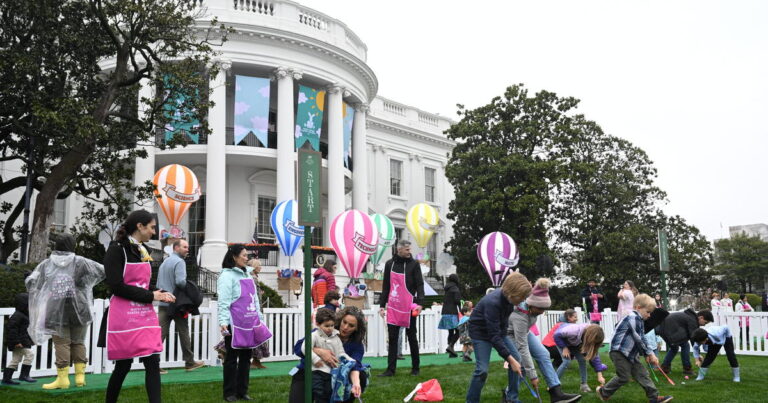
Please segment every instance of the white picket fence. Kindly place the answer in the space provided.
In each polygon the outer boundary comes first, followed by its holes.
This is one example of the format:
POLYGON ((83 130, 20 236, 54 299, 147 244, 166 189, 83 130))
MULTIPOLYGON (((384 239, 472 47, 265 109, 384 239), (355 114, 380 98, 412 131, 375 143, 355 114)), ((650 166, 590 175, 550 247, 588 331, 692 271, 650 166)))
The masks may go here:
MULTIPOLYGON (((294 343, 304 337, 303 310, 295 308, 267 308, 264 312, 267 325, 272 331, 274 336, 269 345, 271 356, 263 361, 283 361, 298 360, 293 351, 294 343)), ((768 356, 768 343, 765 337, 768 330, 768 312, 719 314, 715 323, 727 324, 732 329, 737 354, 768 356), (749 341, 745 332, 740 333, 739 320, 745 317, 751 318, 749 341)), ((221 339, 216 317, 217 301, 210 301, 207 306, 200 306, 200 316, 190 316, 189 325, 195 359, 204 361, 207 365, 221 365, 213 348, 221 339)), ((420 353, 442 353, 447 347, 447 331, 437 329, 441 313, 439 306, 423 311, 417 320, 420 353)), ((90 360, 85 371, 93 373, 111 373, 114 363, 106 358, 106 351, 96 346, 99 331, 108 300, 95 300, 92 309, 94 320, 87 334, 86 344, 90 360)), ((378 306, 363 311, 367 324, 366 357, 387 356, 387 338, 386 323, 378 314, 378 306)), ((52 342, 36 347, 32 376, 50 376, 56 373, 52 342)), ((176 338, 169 338, 161 357, 161 368, 183 367, 181 348, 176 338)), ((2 356, 3 368, 12 357, 5 347, 5 321, 14 313, 14 308, 0 308, 0 340, 3 346, 2 356)), ((539 338, 543 338, 551 327, 557 322, 563 311, 549 311, 538 318, 537 325, 540 332, 539 338)), ((606 341, 611 339, 618 315, 609 309, 604 311, 601 325, 604 329, 606 341)), ((408 343, 402 339, 404 355, 409 353, 408 343)), ((585 320, 583 313, 577 308, 580 323, 585 320)), ((133 369, 142 369, 142 365, 136 359, 133 369)), ((175 327, 172 322, 170 331, 172 335, 175 327)))

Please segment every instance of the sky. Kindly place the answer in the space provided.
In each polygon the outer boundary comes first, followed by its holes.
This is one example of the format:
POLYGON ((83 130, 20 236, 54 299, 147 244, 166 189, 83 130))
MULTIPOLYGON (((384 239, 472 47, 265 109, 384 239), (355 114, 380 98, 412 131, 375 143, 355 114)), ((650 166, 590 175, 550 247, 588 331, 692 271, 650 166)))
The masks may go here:
POLYGON ((599 124, 606 133, 625 138, 646 151, 658 170, 657 185, 667 192, 668 202, 663 208, 669 214, 682 216, 711 240, 728 236, 728 226, 768 222, 768 188, 765 183, 768 164, 768 69, 768 1, 426 1, 398 1, 302 0, 298 1, 343 22, 357 34, 368 47, 368 63, 379 79, 379 95, 420 109, 456 119, 456 103, 472 108, 484 105, 510 85, 521 82, 534 92, 543 89, 582 100, 578 111, 599 124))

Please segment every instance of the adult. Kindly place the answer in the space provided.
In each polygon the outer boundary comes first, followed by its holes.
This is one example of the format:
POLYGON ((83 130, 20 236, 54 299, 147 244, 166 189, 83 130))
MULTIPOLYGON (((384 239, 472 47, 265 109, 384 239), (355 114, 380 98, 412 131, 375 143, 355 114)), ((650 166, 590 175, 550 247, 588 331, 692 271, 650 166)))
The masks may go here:
MULTIPOLYGON (((252 357, 251 368, 258 369, 266 369, 267 367, 262 364, 261 360, 270 356, 269 346, 269 342, 265 342, 252 350, 252 357)), ((262 268, 259 259, 254 258, 247 262, 247 265, 253 268, 251 275, 253 278, 260 301, 261 312, 263 312, 265 302, 263 298, 264 293, 260 285, 259 274, 262 268)))
POLYGON ((339 289, 336 283, 335 274, 337 267, 336 261, 332 259, 327 259, 324 263, 322 267, 318 268, 313 275, 312 295, 315 307, 322 306, 325 304, 324 297, 328 291, 338 291, 339 289))
POLYGON ((597 284, 597 280, 592 279, 587 282, 587 286, 582 290, 581 295, 582 301, 591 323, 595 324, 599 324, 602 318, 601 312, 603 311, 605 303, 605 297, 601 288, 597 284))
POLYGON ((42 385, 43 389, 66 389, 71 385, 68 377, 70 364, 74 364, 76 386, 85 386, 85 370, 88 360, 85 342, 86 334, 93 319, 90 308, 93 304, 92 288, 105 278, 104 265, 75 254, 75 238, 69 234, 60 234, 49 258, 42 261, 25 281, 30 297, 30 322, 29 333, 36 345, 42 345, 52 336, 54 346, 57 377, 54 382, 42 385))
POLYGON ((712 314, 716 316, 721 312, 722 306, 720 299, 720 294, 716 291, 711 294, 711 302, 710 300, 711 310, 712 314))
MULTIPOLYGON (((172 244, 172 253, 164 260, 159 269, 157 277, 157 288, 163 290, 183 291, 187 284, 187 272, 185 259, 189 252, 189 245, 187 241, 182 239, 176 239, 172 244)), ((170 315, 169 303, 159 302, 158 315, 162 333, 163 344, 168 337, 171 320, 175 323, 175 332, 178 334, 186 371, 192 371, 206 365, 201 361, 195 361, 191 341, 187 316, 178 314, 170 315)))
POLYGON ((623 284, 617 296, 619 300, 619 303, 617 311, 618 313, 618 318, 617 323, 621 321, 624 317, 630 314, 633 310, 634 297, 639 293, 633 282, 627 279, 623 284))
POLYGON ((218 318, 226 349, 226 355, 223 365, 223 392, 224 400, 230 402, 238 400, 253 400, 248 396, 249 372, 252 349, 267 341, 272 335, 263 323, 264 320, 260 309, 259 296, 253 279, 250 274, 254 269, 247 266, 248 252, 243 245, 237 244, 229 247, 222 261, 222 270, 217 281, 218 307, 218 318))
MULTIPOLYGON (((352 386, 352 396, 344 402, 351 403, 355 401, 355 396, 361 396, 368 383, 368 374, 365 370, 366 366, 362 362, 365 352, 365 338, 367 330, 366 320, 361 310, 357 307, 347 306, 336 313, 335 329, 339 331, 338 335, 343 344, 344 352, 356 361, 355 365, 350 372, 348 381, 352 386)), ((294 345, 294 353, 301 358, 292 376, 289 397, 289 403, 304 403, 304 381, 305 377, 304 366, 304 349, 303 345, 304 339, 302 338, 294 345)), ((318 348, 313 348, 313 352, 319 356, 323 362, 335 369, 339 364, 339 359, 329 350, 318 348)))
POLYGON ((174 302, 175 298, 171 293, 157 289, 150 285, 151 275, 150 257, 148 249, 144 244, 156 233, 156 223, 153 215, 145 210, 137 210, 130 213, 116 234, 116 240, 111 243, 106 252, 104 263, 106 282, 112 294, 106 318, 102 322, 98 346, 107 348, 108 359, 117 361, 108 383, 105 399, 107 403, 117 402, 123 382, 130 369, 134 358, 139 357, 145 368, 145 386, 150 403, 161 402, 160 361, 159 354, 162 350, 162 336, 158 318, 152 306, 152 301, 174 302))
POLYGON ((448 339, 447 337, 448 346, 446 350, 450 358, 459 357, 454 350, 454 346, 458 339, 459 335, 458 328, 459 314, 461 302, 461 295, 459 285, 459 278, 455 273, 448 276, 445 287, 445 295, 442 307, 442 314, 441 319, 438 325, 438 329, 448 330, 448 339))
MULTIPOLYGON (((746 342, 749 346, 749 337, 750 317, 741 316, 739 320, 740 330, 740 334, 739 336, 740 340, 744 340, 743 335, 744 331, 746 331, 746 342)), ((745 294, 740 294, 739 300, 736 304, 735 312, 753 312, 753 309, 749 303, 747 299, 745 294)))
POLYGON ((728 292, 724 290, 723 294, 723 298, 720 300, 721 306, 721 312, 730 313, 734 312, 734 303, 732 299, 730 297, 728 292))
POLYGON ((406 335, 409 343, 412 363, 411 375, 416 376, 420 374, 420 366, 419 347, 417 338, 416 319, 421 310, 424 297, 424 283, 419 262, 412 258, 410 241, 400 240, 397 245, 397 252, 395 256, 385 263, 382 292, 380 298, 380 315, 386 318, 388 333, 388 365, 386 370, 378 376, 395 376, 397 361, 397 346, 399 342, 399 332, 401 328, 406 328, 406 335), (413 310, 416 315, 411 315, 413 310), (414 303, 417 307, 413 308, 414 303))
POLYGON ((471 403, 476 403, 480 402, 480 396, 488 375, 489 363, 492 349, 496 350, 499 355, 509 364, 508 377, 508 387, 504 394, 503 402, 517 402, 517 386, 521 375, 520 355, 511 339, 506 336, 510 315, 516 305, 524 301, 531 292, 532 288, 531 283, 521 274, 517 272, 511 272, 506 278, 499 289, 483 297, 473 310, 469 322, 469 334, 474 348, 476 365, 467 393, 466 402, 471 403))
POLYGON ((708 309, 697 312, 689 308, 682 312, 675 312, 671 313, 654 329, 657 335, 661 337, 667 345, 667 352, 660 368, 668 374, 671 370, 671 364, 678 351, 680 351, 684 374, 690 376, 694 375, 691 365, 690 358, 690 346, 689 341, 694 331, 700 327, 706 325, 714 320, 712 313, 708 309))

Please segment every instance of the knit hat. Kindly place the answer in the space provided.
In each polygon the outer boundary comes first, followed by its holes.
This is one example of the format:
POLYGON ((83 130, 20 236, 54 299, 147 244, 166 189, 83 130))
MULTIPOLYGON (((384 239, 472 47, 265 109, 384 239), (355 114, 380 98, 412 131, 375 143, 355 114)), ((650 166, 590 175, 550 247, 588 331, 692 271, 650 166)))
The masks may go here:
POLYGON ((527 305, 530 307, 534 307, 546 309, 551 306, 551 300, 549 296, 549 290, 551 283, 549 279, 545 278, 539 278, 536 282, 529 297, 526 300, 527 305))

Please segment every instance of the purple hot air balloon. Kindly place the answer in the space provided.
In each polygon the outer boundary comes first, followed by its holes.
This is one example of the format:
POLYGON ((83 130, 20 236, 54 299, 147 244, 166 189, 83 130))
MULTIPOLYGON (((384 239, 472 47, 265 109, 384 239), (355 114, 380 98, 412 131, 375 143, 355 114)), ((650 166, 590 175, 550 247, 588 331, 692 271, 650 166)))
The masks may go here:
POLYGON ((516 266, 519 260, 519 253, 513 239, 505 233, 496 231, 488 234, 482 238, 477 247, 477 252, 478 258, 489 276, 494 287, 498 287, 512 267, 516 266))

